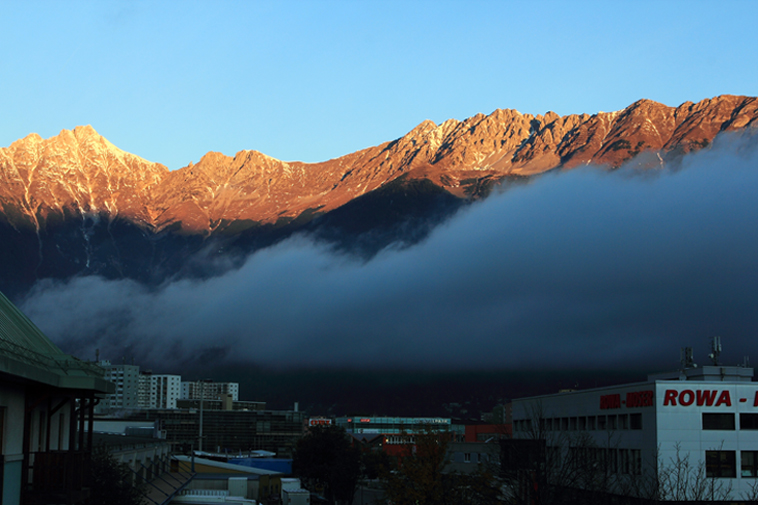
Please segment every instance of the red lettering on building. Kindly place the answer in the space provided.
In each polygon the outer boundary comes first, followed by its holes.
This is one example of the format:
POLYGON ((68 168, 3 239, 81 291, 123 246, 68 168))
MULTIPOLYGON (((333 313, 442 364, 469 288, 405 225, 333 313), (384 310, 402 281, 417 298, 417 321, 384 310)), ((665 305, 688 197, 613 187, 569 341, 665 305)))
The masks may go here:
POLYGON ((653 391, 641 391, 639 392, 627 392, 625 402, 627 408, 653 406, 653 391))
POLYGON ((676 406, 677 404, 677 391, 675 390, 666 390, 665 392, 663 405, 665 406, 670 405, 676 406))
POLYGON ((719 405, 724 404, 727 406, 731 406, 731 400, 730 395, 728 390, 724 390, 721 394, 716 402, 716 406, 721 406, 719 405))
POLYGON ((620 394, 613 394, 609 395, 604 395, 600 397, 600 410, 611 409, 615 409, 620 408, 621 404, 620 398, 620 394))
POLYGON ((697 406, 712 406, 714 401, 716 397, 717 391, 713 390, 709 391, 709 390, 702 391, 700 390, 696 390, 697 396, 696 400, 697 406))
POLYGON ((695 399, 695 393, 691 390, 684 390, 679 393, 679 404, 683 406, 688 406, 693 403, 695 399))
POLYGON ((754 401, 754 406, 758 407, 758 391, 756 391, 756 393, 754 401))
MULTIPOLYGON (((694 390, 687 389, 680 391, 670 389, 665 391, 663 405, 666 406, 689 406, 695 404, 698 406, 713 406, 718 407, 723 405, 728 407, 732 406, 731 394, 729 390, 724 390, 720 391, 716 390, 694 390)), ((758 392, 757 390, 754 401, 754 406, 758 408, 758 392)))

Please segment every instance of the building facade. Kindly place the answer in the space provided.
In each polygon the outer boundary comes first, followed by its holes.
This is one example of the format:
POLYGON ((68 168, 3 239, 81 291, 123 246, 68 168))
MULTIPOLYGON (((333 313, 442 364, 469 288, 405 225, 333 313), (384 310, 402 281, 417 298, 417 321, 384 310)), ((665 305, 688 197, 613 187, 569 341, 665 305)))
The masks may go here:
POLYGON ((202 397, 206 400, 218 400, 222 394, 226 394, 231 395, 233 401, 239 401, 239 384, 231 382, 217 382, 195 381, 181 381, 181 388, 180 399, 187 400, 198 400, 202 397))
POLYGON ((168 375, 162 374, 160 375, 152 375, 150 382, 150 397, 149 408, 172 409, 177 407, 177 403, 181 394, 181 375, 168 375))
POLYGON ((587 482, 602 482, 610 493, 674 501, 746 499, 753 496, 758 488, 758 384, 751 381, 754 369, 743 367, 706 366, 653 376, 646 382, 521 399, 513 402, 513 438, 544 441, 546 466, 559 461, 565 466, 573 463, 596 475, 585 475, 587 482))
POLYGON ((236 453, 260 450, 270 451, 280 457, 292 457, 295 445, 304 434, 305 413, 295 411, 249 410, 204 410, 201 417, 199 409, 152 409, 131 412, 124 420, 158 422, 158 428, 175 447, 180 452, 187 452, 191 449, 198 449, 201 435, 203 451, 219 453, 236 453))
POLYGON ((5 505, 15 505, 25 503, 61 503, 72 504, 87 503, 89 496, 89 474, 84 469, 93 449, 92 430, 93 406, 106 394, 113 392, 113 386, 103 379, 103 370, 94 364, 82 361, 65 354, 0 292, 0 501, 5 505))
POLYGON ((115 385, 115 393, 108 395, 99 407, 97 411, 103 411, 128 410, 141 408, 140 401, 140 367, 137 365, 120 364, 114 365, 108 360, 102 360, 99 364, 105 371, 105 379, 111 382, 115 385))

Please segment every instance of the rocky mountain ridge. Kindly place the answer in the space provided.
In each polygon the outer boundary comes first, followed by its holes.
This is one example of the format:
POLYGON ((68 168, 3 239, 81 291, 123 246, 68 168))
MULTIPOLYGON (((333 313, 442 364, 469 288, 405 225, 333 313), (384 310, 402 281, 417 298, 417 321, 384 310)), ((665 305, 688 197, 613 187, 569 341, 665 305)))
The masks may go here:
POLYGON ((307 231, 338 245, 369 255, 394 242, 413 243, 466 202, 486 195, 491 187, 504 179, 529 177, 553 169, 567 170, 590 163, 613 168, 629 163, 654 168, 685 153, 708 146, 719 132, 758 127, 758 98, 726 95, 673 107, 642 99, 617 112, 560 116, 552 112, 535 116, 507 109, 437 124, 426 120, 399 139, 320 163, 283 162, 256 151, 241 151, 233 157, 213 152, 177 171, 120 150, 87 125, 44 140, 34 133, 0 150, 0 275, 0 292, 24 292, 38 279, 94 274, 158 284, 172 275, 210 275, 208 268, 190 260, 200 252, 241 257, 299 231, 307 231))
POLYGON ((34 133, 0 150, 0 198, 3 220, 15 228, 39 228, 76 216, 99 215, 107 219, 124 218, 155 233, 167 229, 193 234, 236 233, 247 227, 285 222, 327 213, 400 177, 428 180, 458 198, 475 197, 485 187, 506 177, 533 175, 556 168, 568 169, 588 163, 616 167, 643 154, 641 163, 656 165, 669 157, 706 146, 720 132, 758 125, 758 101, 753 97, 723 96, 673 107, 643 99, 618 112, 561 116, 551 112, 535 116, 508 109, 498 110, 489 115, 479 114, 462 121, 448 120, 439 125, 427 120, 397 140, 320 163, 284 162, 255 151, 242 151, 232 157, 210 151, 199 162, 171 172, 164 167, 118 149, 89 126, 62 131, 58 136, 44 140, 34 133))

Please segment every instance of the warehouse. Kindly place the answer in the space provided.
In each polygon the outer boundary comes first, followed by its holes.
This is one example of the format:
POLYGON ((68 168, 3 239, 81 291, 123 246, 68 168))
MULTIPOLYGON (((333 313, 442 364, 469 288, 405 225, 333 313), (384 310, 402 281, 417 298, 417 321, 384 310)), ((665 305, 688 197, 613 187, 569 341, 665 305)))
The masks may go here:
POLYGON ((622 495, 669 500, 710 500, 755 499, 758 485, 758 383, 752 382, 753 369, 747 366, 694 366, 690 359, 681 370, 672 373, 651 375, 646 382, 520 399, 513 402, 513 439, 545 441, 531 446, 540 450, 539 465, 545 484, 582 488, 622 495))

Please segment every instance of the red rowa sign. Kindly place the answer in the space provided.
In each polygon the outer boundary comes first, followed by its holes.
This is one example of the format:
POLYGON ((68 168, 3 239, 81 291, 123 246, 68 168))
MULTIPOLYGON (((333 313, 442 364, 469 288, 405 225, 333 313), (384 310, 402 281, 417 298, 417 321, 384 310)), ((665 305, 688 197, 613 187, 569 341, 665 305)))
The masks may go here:
MULTIPOLYGON (((685 389, 680 391, 670 389, 665 391, 663 406, 689 406, 693 405, 698 406, 731 406, 732 402, 731 398, 730 391, 726 390, 721 391, 715 390, 697 390, 685 389)), ((758 404, 758 393, 754 402, 754 406, 758 404)))

